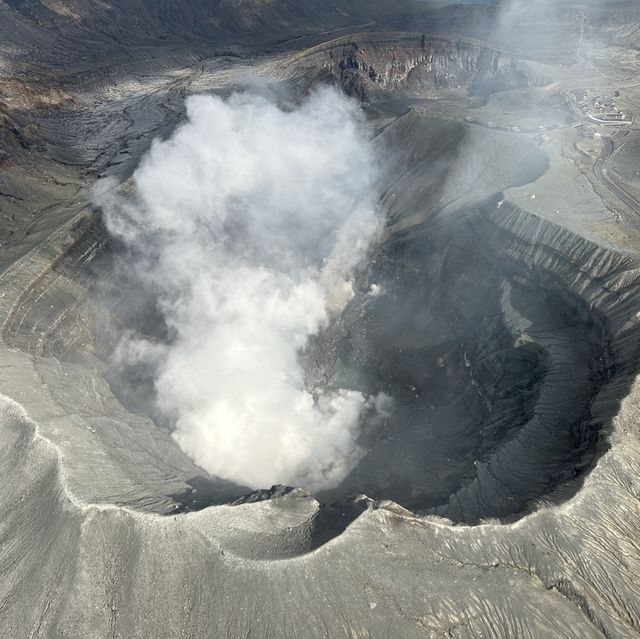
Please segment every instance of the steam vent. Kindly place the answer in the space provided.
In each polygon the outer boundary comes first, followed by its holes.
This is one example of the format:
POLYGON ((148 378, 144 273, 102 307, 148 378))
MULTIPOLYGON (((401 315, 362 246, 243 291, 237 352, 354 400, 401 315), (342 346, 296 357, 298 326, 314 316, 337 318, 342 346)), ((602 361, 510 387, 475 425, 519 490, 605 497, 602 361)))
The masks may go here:
POLYGON ((0 0, 0 639, 437 639, 628 639, 640 634, 640 2, 627 0, 0 0))

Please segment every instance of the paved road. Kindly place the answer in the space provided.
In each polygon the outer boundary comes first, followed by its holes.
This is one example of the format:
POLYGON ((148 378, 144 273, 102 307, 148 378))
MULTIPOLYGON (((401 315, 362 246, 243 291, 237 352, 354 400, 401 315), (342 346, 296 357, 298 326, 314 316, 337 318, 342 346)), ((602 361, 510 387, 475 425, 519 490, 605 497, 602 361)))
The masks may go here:
POLYGON ((604 145, 600 158, 596 162, 593 168, 594 175, 602 184, 622 201, 627 206, 640 215, 640 203, 624 191, 610 179, 606 174, 606 164, 613 152, 614 148, 613 142, 610 137, 602 137, 604 145))
MULTIPOLYGON (((600 156, 593 167, 593 172, 597 180, 601 182, 604 186, 633 211, 640 216, 640 203, 614 183, 606 174, 606 165, 612 154, 615 146, 611 137, 602 136, 604 146, 600 156)), ((567 92, 563 92, 568 105, 575 115, 581 120, 590 120, 576 106, 571 96, 567 92)))

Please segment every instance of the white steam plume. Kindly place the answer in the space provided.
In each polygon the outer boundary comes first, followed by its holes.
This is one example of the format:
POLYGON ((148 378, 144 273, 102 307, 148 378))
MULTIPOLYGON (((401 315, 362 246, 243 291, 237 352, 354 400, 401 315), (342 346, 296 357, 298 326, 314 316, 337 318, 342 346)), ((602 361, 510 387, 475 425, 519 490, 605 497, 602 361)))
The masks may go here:
POLYGON ((175 440, 200 466, 217 476, 256 487, 286 482, 314 490, 335 485, 351 470, 361 453, 356 443, 361 412, 380 403, 350 389, 327 393, 307 390, 298 354, 312 336, 352 298, 352 271, 363 258, 382 227, 376 204, 376 170, 372 152, 355 107, 335 91, 323 88, 293 110, 284 110, 265 97, 244 93, 225 100, 209 96, 190 97, 187 102, 187 121, 167 141, 156 141, 134 176, 135 198, 127 199, 96 195, 111 233, 136 250, 138 275, 159 292, 161 312, 173 336, 170 345, 153 344, 141 338, 129 338, 118 353, 139 362, 152 357, 160 362, 155 383, 160 411, 175 418, 175 440))

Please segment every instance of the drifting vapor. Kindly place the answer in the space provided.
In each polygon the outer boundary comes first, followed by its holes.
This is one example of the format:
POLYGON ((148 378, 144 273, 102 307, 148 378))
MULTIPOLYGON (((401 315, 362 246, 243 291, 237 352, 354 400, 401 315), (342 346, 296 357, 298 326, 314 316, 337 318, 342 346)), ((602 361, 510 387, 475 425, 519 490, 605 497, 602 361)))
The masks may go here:
POLYGON ((156 141, 134 176, 135 197, 98 196, 110 232, 134 251, 136 275, 158 294, 159 306, 170 337, 161 343, 130 335, 119 347, 117 356, 126 361, 154 362, 157 408, 175 423, 174 437, 185 452, 211 474, 254 487, 285 483, 316 489, 334 486, 350 471, 361 455, 357 442, 361 417, 379 401, 352 390, 307 389, 298 355, 308 342, 353 296, 352 275, 381 230, 381 218, 376 208, 376 171, 371 146, 362 129, 356 107, 334 90, 322 89, 293 109, 281 108, 270 99, 249 93, 236 94, 225 100, 209 96, 190 97, 187 102, 187 120, 168 141, 156 141))

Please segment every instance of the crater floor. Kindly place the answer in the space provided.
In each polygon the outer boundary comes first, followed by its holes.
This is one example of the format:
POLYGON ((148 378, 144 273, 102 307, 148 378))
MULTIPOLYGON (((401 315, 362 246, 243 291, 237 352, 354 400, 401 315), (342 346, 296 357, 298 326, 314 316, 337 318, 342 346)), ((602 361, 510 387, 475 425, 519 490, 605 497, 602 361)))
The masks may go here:
POLYGON ((0 32, 7 43, 0 60, 4 92, 0 106, 0 474, 0 620, 9 637, 630 637, 640 634, 639 564, 638 319, 640 288, 637 181, 629 167, 637 140, 635 118, 599 124, 581 101, 585 91, 615 98, 631 115, 638 103, 636 46, 640 14, 631 3, 617 3, 614 13, 587 1, 578 9, 559 3, 552 18, 534 6, 525 22, 490 5, 332 2, 327 13, 309 2, 213 3, 183 0, 183 12, 163 3, 32 2, 0 2, 0 32), (154 137, 168 135, 184 117, 184 96, 201 91, 227 95, 258 73, 299 97, 320 83, 332 83, 361 103, 383 168, 379 189, 388 224, 379 245, 358 274, 355 299, 302 353, 309 386, 391 394, 395 408, 385 420, 364 424, 360 444, 368 452, 336 488, 312 495, 298 487, 239 486, 208 475, 183 453, 154 410, 148 371, 141 370, 135 385, 116 379, 105 362, 122 331, 153 326, 153 298, 134 286, 111 291, 97 285, 107 279, 119 250, 90 200, 96 178, 111 175, 123 187, 154 137), (134 293, 140 302, 134 313, 120 303, 134 293))

